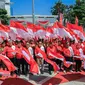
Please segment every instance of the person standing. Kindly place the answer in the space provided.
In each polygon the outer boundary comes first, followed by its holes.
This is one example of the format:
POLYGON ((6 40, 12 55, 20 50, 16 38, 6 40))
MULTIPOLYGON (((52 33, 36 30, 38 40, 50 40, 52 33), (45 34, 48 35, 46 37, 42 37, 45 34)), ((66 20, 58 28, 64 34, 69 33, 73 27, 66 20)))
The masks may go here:
MULTIPOLYGON (((35 54, 38 65, 42 74, 43 74, 44 70, 44 60, 41 54, 39 53, 37 53, 37 49, 35 47, 35 54)), ((42 43, 42 41, 38 41, 38 46, 41 50, 45 52, 45 49, 42 43)))
POLYGON ((22 41, 17 41, 16 50, 16 59, 17 63, 16 61, 18 70, 18 75, 22 74, 20 73, 25 69, 22 69, 22 60, 23 56, 21 50, 21 45, 22 47, 21 42, 22 41))

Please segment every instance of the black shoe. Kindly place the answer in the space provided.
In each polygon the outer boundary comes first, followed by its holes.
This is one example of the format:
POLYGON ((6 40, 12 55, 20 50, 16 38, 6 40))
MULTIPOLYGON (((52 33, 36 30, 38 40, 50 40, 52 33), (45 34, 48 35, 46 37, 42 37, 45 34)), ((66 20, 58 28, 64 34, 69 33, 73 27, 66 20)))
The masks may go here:
POLYGON ((27 74, 24 75, 27 76, 27 74))
POLYGON ((49 72, 50 76, 52 73, 50 70, 49 72))
POLYGON ((30 73, 28 74, 32 75, 34 74, 30 73))
POLYGON ((81 72, 80 68, 78 71, 81 72))
POLYGON ((23 72, 20 74, 25 75, 25 73, 23 72))
POLYGON ((41 70, 41 74, 44 74, 43 70, 42 72, 41 70))
POLYGON ((63 69, 60 69, 60 71, 63 71, 63 69))

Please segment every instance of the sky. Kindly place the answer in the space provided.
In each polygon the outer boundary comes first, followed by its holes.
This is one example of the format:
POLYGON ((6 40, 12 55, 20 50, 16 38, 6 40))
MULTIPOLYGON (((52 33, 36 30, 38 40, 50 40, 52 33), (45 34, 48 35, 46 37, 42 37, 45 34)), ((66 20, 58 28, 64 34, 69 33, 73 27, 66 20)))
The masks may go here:
MULTIPOLYGON (((12 4, 11 5, 11 13, 12 11, 11 15, 31 15, 32 13, 32 0, 12 0, 10 1, 14 3, 12 4)), ((35 7, 34 11, 35 15, 51 15, 51 8, 55 3, 56 2, 59 0, 34 0, 34 9, 35 7)), ((62 0, 63 3, 67 5, 75 4, 75 0, 62 0)))

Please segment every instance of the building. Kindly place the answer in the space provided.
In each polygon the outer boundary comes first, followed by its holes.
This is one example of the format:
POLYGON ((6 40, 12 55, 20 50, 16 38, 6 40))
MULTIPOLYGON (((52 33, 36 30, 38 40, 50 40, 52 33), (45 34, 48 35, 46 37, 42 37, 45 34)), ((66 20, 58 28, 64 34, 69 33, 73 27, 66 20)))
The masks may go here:
MULTIPOLYGON (((39 21, 47 21, 47 20, 51 23, 53 23, 57 20, 58 16, 56 15, 35 15, 35 23, 37 23, 39 21)), ((33 15, 19 15, 17 16, 11 16, 12 21, 13 20, 20 21, 32 22, 33 17, 31 16, 33 15)))
MULTIPOLYGON (((16 15, 12 16, 12 11, 10 7, 11 3, 10 0, 0 0, 0 8, 5 9, 6 9, 9 16, 11 16, 12 21, 13 20, 24 21, 28 22, 32 22, 32 18, 33 20, 32 15, 16 15)), ((39 21, 43 21, 47 20, 52 23, 55 22, 58 16, 54 15, 35 15, 35 23, 37 23, 39 21)))
POLYGON ((6 9, 9 16, 11 15, 10 8, 10 3, 11 5, 10 0, 0 0, 0 8, 5 9, 6 9))

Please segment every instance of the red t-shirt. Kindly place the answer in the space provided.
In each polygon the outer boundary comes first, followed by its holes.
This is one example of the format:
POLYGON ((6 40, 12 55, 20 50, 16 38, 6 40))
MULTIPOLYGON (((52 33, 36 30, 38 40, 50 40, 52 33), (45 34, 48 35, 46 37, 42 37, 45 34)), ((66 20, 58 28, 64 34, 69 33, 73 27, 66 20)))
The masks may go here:
POLYGON ((12 47, 6 46, 3 51, 2 54, 6 55, 8 58, 14 58, 15 56, 15 51, 12 47))
POLYGON ((22 52, 22 48, 20 48, 16 47, 16 52, 17 50, 16 54, 16 58, 18 59, 21 59, 23 57, 22 52))

